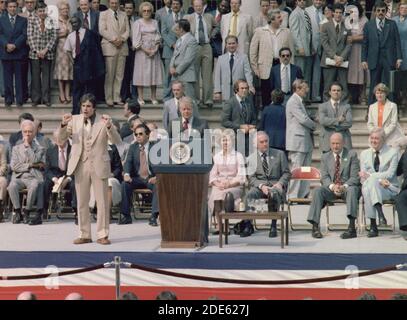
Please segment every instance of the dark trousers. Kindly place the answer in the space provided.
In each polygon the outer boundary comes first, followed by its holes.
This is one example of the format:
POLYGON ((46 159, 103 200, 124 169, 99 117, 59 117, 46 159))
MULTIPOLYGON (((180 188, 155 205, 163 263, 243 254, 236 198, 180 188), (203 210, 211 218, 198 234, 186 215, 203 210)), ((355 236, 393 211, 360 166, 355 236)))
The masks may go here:
POLYGON ((120 94, 122 101, 126 101, 129 98, 137 98, 137 92, 136 88, 133 84, 132 86, 133 81, 134 61, 135 53, 133 50, 129 50, 129 54, 126 58, 125 68, 124 73, 120 94))
POLYGON ((156 189, 156 185, 150 184, 139 178, 133 178, 131 182, 122 182, 122 192, 121 213, 125 216, 130 217, 131 207, 132 209, 132 205, 133 189, 143 189, 147 188, 152 190, 153 194, 152 203, 152 214, 155 215, 159 212, 158 203, 158 199, 156 189))
POLYGON ((51 102, 50 90, 51 88, 51 70, 52 60, 44 59, 30 59, 31 75, 31 94, 32 102, 38 104, 42 103, 46 104, 51 102))
POLYGON ((265 80, 264 79, 260 79, 261 81, 261 90, 262 104, 263 108, 271 103, 271 87, 270 78, 265 80))
POLYGON ((407 231, 407 190, 402 190, 397 196, 395 199, 396 210, 397 210, 399 222, 400 230, 407 231))
POLYGON ((10 104, 14 103, 14 81, 15 83, 15 96, 17 104, 23 104, 24 100, 24 91, 22 83, 23 83, 24 61, 22 60, 2 60, 3 68, 4 89, 5 101, 6 104, 10 104))
POLYGON ((31 85, 31 81, 29 84, 29 76, 31 80, 31 76, 30 72, 31 72, 29 67, 30 65, 28 60, 22 60, 22 84, 21 82, 23 93, 23 102, 25 103, 31 95, 29 91, 30 91, 29 85, 31 85))
MULTIPOLYGON (((369 105, 373 104, 376 100, 376 99, 373 92, 375 86, 379 83, 383 83, 387 86, 389 86, 390 82, 390 71, 393 69, 385 63, 384 59, 379 56, 378 63, 375 69, 371 69, 370 72, 370 88, 369 92, 368 105, 369 105)), ((388 97, 391 101, 393 99, 392 94, 391 92, 388 97)))
MULTIPOLYGON (((44 183, 44 210, 46 211, 48 210, 50 198, 52 194, 52 189, 54 185, 54 184, 49 178, 45 178, 44 183)), ((77 204, 75 186, 74 180, 73 180, 67 184, 66 189, 68 189, 69 190, 71 195, 70 199, 71 207, 73 208, 77 208, 77 204)))

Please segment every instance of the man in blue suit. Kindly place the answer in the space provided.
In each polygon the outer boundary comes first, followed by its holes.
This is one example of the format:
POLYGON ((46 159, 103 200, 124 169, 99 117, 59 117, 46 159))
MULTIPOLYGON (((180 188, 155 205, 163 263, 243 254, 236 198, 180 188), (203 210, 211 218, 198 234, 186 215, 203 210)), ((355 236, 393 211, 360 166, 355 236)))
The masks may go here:
POLYGON ((89 0, 80 0, 79 2, 79 6, 80 10, 73 15, 78 18, 81 22, 81 25, 86 29, 88 29, 99 35, 99 12, 90 9, 90 4, 89 0))
POLYGON ((270 76, 271 88, 271 92, 275 89, 279 89, 285 94, 284 105, 292 93, 292 83, 297 79, 303 79, 303 75, 300 67, 289 63, 292 55, 291 49, 287 47, 282 47, 279 51, 280 64, 276 65, 272 67, 270 76))
POLYGON ((13 84, 15 79, 15 84, 16 101, 17 107, 21 107, 24 101, 22 84, 24 78, 23 73, 25 69, 22 67, 28 58, 27 33, 27 19, 17 15, 17 4, 16 0, 9 0, 7 4, 7 13, 0 16, 0 58, 3 64, 3 76, 5 88, 5 106, 9 108, 14 101, 14 88, 13 84))
POLYGON ((375 4, 375 13, 376 17, 365 24, 361 58, 362 66, 365 70, 370 70, 370 78, 369 105, 374 102, 373 88, 379 83, 383 83, 389 86, 391 70, 399 69, 402 63, 402 56, 400 38, 397 26, 395 22, 386 18, 387 6, 385 2, 379 1, 375 4))

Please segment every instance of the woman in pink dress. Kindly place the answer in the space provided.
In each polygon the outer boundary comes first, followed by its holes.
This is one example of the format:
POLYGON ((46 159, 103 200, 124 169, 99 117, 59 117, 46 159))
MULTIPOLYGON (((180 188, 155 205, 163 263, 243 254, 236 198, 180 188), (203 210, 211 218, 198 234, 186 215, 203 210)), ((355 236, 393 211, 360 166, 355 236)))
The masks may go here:
POLYGON ((151 100, 154 105, 158 104, 156 93, 156 86, 162 84, 162 63, 160 58, 158 49, 161 42, 161 38, 157 21, 152 19, 153 7, 151 3, 147 2, 143 2, 139 8, 142 18, 135 21, 132 27, 132 44, 136 51, 133 76, 133 85, 137 86, 138 94, 138 101, 140 105, 144 105, 144 87, 151 87, 151 100))
POLYGON ((235 208, 237 207, 241 199, 244 184, 246 180, 245 166, 245 162, 242 154, 234 150, 233 143, 234 139, 234 135, 224 132, 221 137, 221 144, 222 150, 215 155, 213 160, 214 164, 209 176, 209 184, 212 188, 212 191, 209 197, 208 204, 209 213, 213 214, 214 204, 214 200, 224 200, 226 194, 230 191, 233 195, 235 200, 235 208))

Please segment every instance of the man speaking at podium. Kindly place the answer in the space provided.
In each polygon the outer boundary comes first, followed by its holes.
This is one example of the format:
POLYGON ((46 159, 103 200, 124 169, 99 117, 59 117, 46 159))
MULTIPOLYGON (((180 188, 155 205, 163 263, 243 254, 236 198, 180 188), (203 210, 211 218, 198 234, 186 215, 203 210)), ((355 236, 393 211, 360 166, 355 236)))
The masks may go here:
POLYGON ((58 141, 62 143, 70 137, 72 138, 72 148, 68 166, 67 175, 75 175, 75 185, 77 197, 80 234, 78 238, 72 243, 77 244, 91 243, 91 230, 89 206, 90 190, 91 183, 93 185, 97 206, 97 243, 105 245, 111 244, 108 239, 109 233, 109 216, 108 193, 108 181, 111 171, 110 158, 108 152, 108 139, 114 144, 119 144, 121 141, 120 135, 112 124, 111 119, 108 115, 96 116, 96 99, 94 95, 90 94, 84 94, 80 100, 82 114, 78 115, 64 114, 60 127, 57 130, 58 141))

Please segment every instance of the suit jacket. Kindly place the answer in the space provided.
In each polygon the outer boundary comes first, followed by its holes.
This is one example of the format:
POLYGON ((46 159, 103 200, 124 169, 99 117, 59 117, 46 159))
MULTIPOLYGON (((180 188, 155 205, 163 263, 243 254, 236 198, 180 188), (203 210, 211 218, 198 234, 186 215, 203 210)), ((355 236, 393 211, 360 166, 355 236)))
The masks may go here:
MULTIPOLYGON (((173 55, 174 49, 171 47, 176 44, 177 38, 177 37, 175 33, 172 29, 175 24, 173 14, 169 14, 167 15, 161 19, 161 34, 163 42, 163 47, 162 58, 165 59, 170 59, 173 55)), ((183 13, 179 12, 179 19, 183 18, 183 13)))
MULTIPOLYGON (((271 89, 272 92, 275 89, 280 89, 281 91, 281 64, 279 64, 272 67, 270 75, 271 89)), ((292 83, 297 79, 304 79, 301 68, 293 64, 290 64, 290 91, 291 93, 292 83)))
POLYGON ((108 152, 110 159, 112 176, 118 180, 120 182, 122 182, 123 178, 123 168, 120 155, 117 147, 113 144, 109 144, 108 147, 108 152))
MULTIPOLYGON (((100 12, 95 11, 91 9, 90 9, 88 13, 88 14, 90 17, 90 27, 91 25, 90 31, 94 32, 95 34, 99 35, 99 20, 100 12)), ((74 15, 74 17, 76 17, 81 21, 81 25, 83 28, 83 23, 84 17, 83 12, 79 10, 74 15)))
POLYGON ((191 33, 187 33, 183 40, 179 46, 180 39, 178 39, 174 53, 171 59, 170 66, 176 69, 177 75, 176 77, 173 77, 173 80, 179 80, 185 82, 193 82, 197 81, 195 69, 195 59, 197 55, 199 47, 197 42, 191 33))
POLYGON ((385 52, 385 55, 380 55, 380 50, 378 32, 375 18, 365 24, 363 32, 364 32, 364 36, 362 45, 361 62, 368 62, 368 68, 371 70, 375 69, 378 63, 379 59, 385 59, 387 64, 391 69, 395 69, 397 60, 402 58, 400 38, 397 26, 395 22, 391 20, 385 19, 383 31, 383 38, 384 44, 383 48, 385 52))
POLYGON ((28 58, 38 60, 37 53, 42 50, 46 48, 48 49, 46 56, 46 59, 51 60, 55 58, 55 49, 57 41, 57 36, 56 27, 52 19, 47 18, 45 21, 45 28, 43 33, 40 27, 41 21, 38 16, 33 16, 28 19, 27 34, 27 39, 30 49, 28 58))
POLYGON ((312 56, 311 47, 312 47, 311 40, 312 32, 308 31, 304 13, 304 10, 303 10, 297 6, 292 12, 289 17, 289 24, 291 33, 294 40, 294 55, 298 55, 298 50, 302 48, 305 52, 305 56, 312 56))
MULTIPOLYGON (((222 37, 221 32, 220 32, 216 34, 214 38, 210 39, 210 43, 212 47, 212 51, 214 59, 215 58, 221 56, 223 53, 222 41, 222 37)), ((214 11, 209 12, 214 16, 216 22, 216 20, 217 10, 212 10, 214 11)), ((219 21, 219 32, 220 30, 221 24, 220 26, 221 21, 219 21)))
POLYGON ((286 113, 284 105, 275 105, 273 104, 265 107, 262 113, 260 122, 259 129, 264 131, 268 134, 269 138, 269 143, 270 147, 277 148, 281 150, 285 150, 286 144, 286 113))
POLYGON ((32 164, 41 162, 45 164, 46 162, 45 149, 34 141, 33 140, 32 145, 33 154, 29 158, 26 154, 26 149, 24 144, 20 144, 13 147, 12 152, 12 158, 10 163, 10 167, 12 171, 12 179, 20 178, 26 173, 28 173, 36 179, 43 182, 43 173, 38 169, 28 167, 32 164))
MULTIPOLYGON (((167 10, 165 6, 163 6, 163 7, 156 11, 154 18, 158 23, 159 29, 160 33, 161 32, 163 23, 163 21, 168 15, 167 10)), ((139 13, 140 15, 141 17, 141 13, 139 13)))
MULTIPOLYGON (((213 38, 219 33, 220 33, 220 27, 216 22, 214 16, 209 13, 203 13, 203 18, 206 24, 207 28, 207 36, 208 34, 209 41, 213 38)), ((190 23, 191 29, 191 33, 194 37, 198 27, 196 24, 195 14, 193 12, 192 14, 186 15, 184 18, 188 20, 190 23)))
POLYGON ((229 60, 230 62, 230 57, 229 53, 225 53, 219 57, 215 66, 214 77, 214 93, 222 93, 222 98, 225 102, 231 98, 231 89, 233 95, 233 85, 236 80, 242 79, 248 81, 249 87, 253 87, 253 77, 252 72, 249 61, 247 55, 235 52, 234 57, 234 62, 232 72, 232 87, 230 83, 231 77, 230 67, 229 60))
MULTIPOLYGON (((209 129, 208 122, 205 120, 198 117, 194 115, 193 117, 192 124, 192 129, 191 131, 190 137, 198 137, 198 133, 202 139, 203 138, 205 129, 209 129), (192 132, 196 132, 193 134, 192 132)), ((182 119, 183 118, 179 117, 178 118, 171 121, 168 129, 169 137, 172 138, 178 138, 178 135, 180 132, 182 137, 184 130, 182 127, 182 119), (175 131, 172 130, 175 129, 175 131)))
POLYGON ((301 97, 294 93, 287 102, 286 107, 286 150, 296 152, 301 152, 306 153, 312 151, 313 147, 312 131, 316 129, 316 123, 310 119, 304 106, 301 97))
POLYGON ((235 95, 230 98, 222 108, 221 121, 222 126, 226 128, 230 128, 234 130, 238 130, 242 124, 247 124, 256 125, 257 121, 257 116, 255 108, 252 103, 250 99, 246 99, 245 103, 247 109, 246 116, 245 120, 242 113, 242 108, 235 95))
MULTIPOLYGON (((348 150, 347 148, 343 148, 342 153, 340 164, 340 177, 342 185, 355 186, 360 186, 360 181, 359 175, 360 167, 359 162, 357 154, 354 150, 348 150)), ((335 179, 335 172, 336 160, 332 151, 322 154, 321 159, 321 179, 322 185, 329 188, 330 185, 334 183, 335 179)))
MULTIPOLYGON (((384 107, 382 127, 384 131, 385 135, 385 140, 387 145, 391 145, 396 140, 402 137, 404 137, 404 133, 398 121, 397 105, 387 99, 384 107)), ((367 127, 370 133, 373 129, 378 127, 378 104, 377 102, 372 105, 369 108, 367 127)))
POLYGON ((27 19, 17 15, 16 17, 14 29, 12 28, 11 23, 9 19, 8 14, 4 14, 0 16, 0 60, 20 60, 27 59, 28 55, 27 36, 27 19), (13 52, 9 53, 6 50, 6 44, 12 44, 16 45, 16 48, 13 52))
MULTIPOLYGON (((141 179, 139 175, 140 163, 140 145, 137 143, 133 143, 129 148, 124 165, 123 175, 125 174, 129 174, 132 179, 141 179)), ((151 165, 150 158, 148 157, 149 176, 148 179, 155 176, 155 174, 151 165)), ((148 150, 150 151, 153 145, 152 141, 149 144, 149 148, 148 150)))
MULTIPOLYGON (((171 99, 167 100, 164 102, 163 111, 163 119, 162 121, 164 129, 169 133, 169 129, 171 121, 177 119, 181 116, 178 108, 175 101, 175 97, 171 99)), ((193 102, 193 113, 194 117, 200 117, 198 107, 195 102, 194 104, 193 102)))
POLYGON ((338 106, 337 116, 332 105, 331 100, 328 100, 327 102, 320 104, 318 109, 319 115, 319 122, 321 126, 320 131, 320 150, 326 152, 330 150, 330 138, 333 133, 338 132, 342 134, 344 141, 344 145, 348 150, 352 149, 351 134, 349 130, 352 126, 352 113, 351 108, 349 104, 344 102, 340 102, 338 106), (345 121, 340 123, 339 124, 338 119, 342 114, 345 118, 345 121))
POLYGON ((291 175, 288 164, 287 158, 284 152, 276 149, 270 148, 268 154, 268 166, 270 171, 268 175, 265 174, 262 163, 262 159, 258 151, 251 154, 248 159, 248 168, 247 166, 249 186, 252 188, 259 188, 260 184, 264 184, 268 186, 272 186, 279 182, 283 187, 284 195, 283 193, 283 198, 285 198, 285 194, 291 175))
POLYGON ((321 26, 321 44, 323 49, 321 61, 321 67, 330 68, 334 68, 331 66, 326 66, 326 58, 330 58, 333 59, 335 55, 341 56, 345 62, 347 61, 351 48, 351 44, 347 43, 347 38, 350 33, 345 27, 344 22, 340 22, 339 34, 337 34, 333 21, 329 21, 321 26))
POLYGON ((117 56, 115 55, 128 56, 128 49, 127 40, 130 34, 130 29, 129 27, 127 15, 123 12, 119 10, 117 11, 118 15, 118 22, 114 17, 114 12, 110 9, 100 13, 99 24, 99 32, 102 37, 102 41, 101 44, 104 57, 105 56, 117 56), (118 48, 110 42, 117 38, 121 38, 123 42, 121 46, 118 48))
MULTIPOLYGON (((109 130, 101 121, 97 115, 91 130, 91 142, 90 158, 86 161, 91 161, 95 170, 96 175, 101 179, 106 179, 110 176, 111 170, 110 158, 108 152, 108 139, 114 144, 119 144, 121 141, 120 135, 113 125, 109 130)), ((70 175, 74 174, 79 162, 81 159, 82 152, 84 152, 84 118, 83 113, 79 115, 74 115, 69 123, 63 127, 60 126, 57 130, 57 136, 59 141, 64 142, 70 137, 72 138, 72 147, 69 160, 67 174, 70 175)))
MULTIPOLYGON (((311 20, 312 30, 312 47, 313 51, 319 53, 317 54, 321 54, 321 50, 320 31, 320 26, 317 22, 317 11, 316 6, 312 5, 306 8, 305 9, 305 10, 308 14, 311 20)), ((323 20, 324 16, 322 10, 322 6, 320 10, 321 11, 320 20, 321 21, 323 20)))
POLYGON ((374 169, 374 162, 375 154, 372 148, 367 149, 362 151, 360 155, 360 170, 370 173, 370 176, 377 179, 387 179, 393 186, 398 187, 399 183, 397 177, 398 157, 398 153, 397 149, 390 147, 384 144, 379 154, 380 164, 378 173, 374 169))
POLYGON ((138 114, 134 114, 127 119, 127 121, 122 124, 120 131, 120 135, 122 139, 131 135, 133 135, 133 132, 131 128, 131 122, 139 117, 138 114))
MULTIPOLYGON (((54 177, 60 178, 61 177, 67 174, 67 170, 62 171, 59 167, 59 147, 56 145, 54 145, 46 150, 46 158, 45 177, 50 180, 54 177)), ((67 152, 66 163, 66 169, 68 168, 69 158, 71 150, 71 146, 68 142, 67 152)))
MULTIPOLYGON (((250 42, 253 36, 254 29, 253 24, 253 19, 251 15, 245 14, 240 11, 238 16, 237 31, 237 35, 239 44, 238 51, 241 53, 249 54, 250 42)), ((229 33, 230 25, 232 18, 232 12, 228 13, 229 14, 222 15, 221 24, 221 33, 223 41, 222 44, 223 52, 225 48, 225 40, 229 33)))
MULTIPOLYGON (((269 25, 258 28, 255 30, 253 38, 250 45, 250 60, 252 68, 255 73, 259 74, 261 79, 269 79, 272 66, 273 62, 273 58, 279 58, 273 55, 274 51, 273 45, 271 39, 271 31, 269 25)), ((294 51, 294 46, 293 39, 291 35, 290 30, 282 27, 278 34, 277 40, 279 41, 278 48, 289 47, 293 53, 294 51)))

